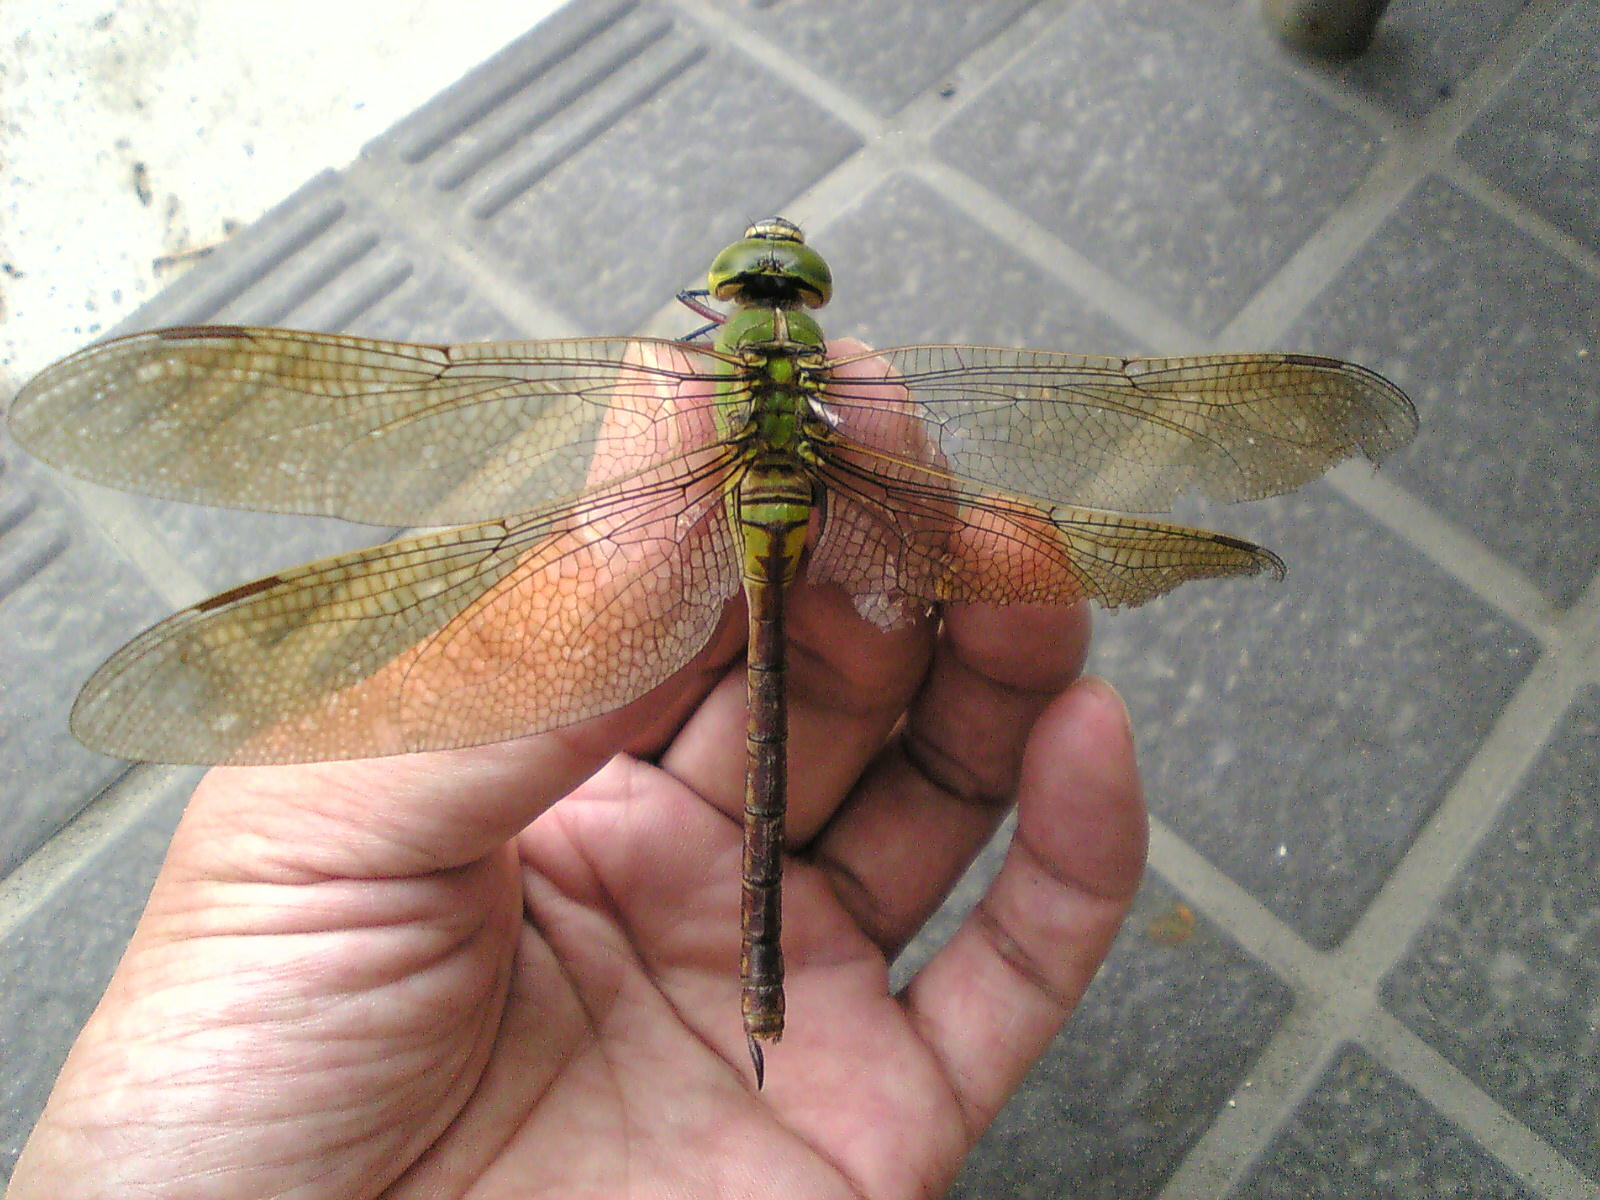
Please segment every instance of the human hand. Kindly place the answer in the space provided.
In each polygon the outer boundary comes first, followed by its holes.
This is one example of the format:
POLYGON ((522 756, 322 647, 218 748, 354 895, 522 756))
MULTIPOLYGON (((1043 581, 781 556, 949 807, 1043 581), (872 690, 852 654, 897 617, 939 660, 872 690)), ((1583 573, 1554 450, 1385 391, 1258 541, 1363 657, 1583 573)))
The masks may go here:
POLYGON ((1078 678, 1089 639, 1086 610, 951 608, 943 623, 881 634, 857 619, 840 593, 797 585, 790 601, 791 789, 784 890, 789 1026, 755 1092, 738 1013, 738 900, 745 704, 737 613, 690 668, 640 702, 584 725, 477 749, 338 764, 214 770, 195 793, 123 962, 69 1058, 12 1180, 11 1196, 363 1197, 514 1195, 923 1196, 944 1190, 975 1140, 1071 1011, 1109 947, 1141 873, 1145 828, 1125 715, 1108 685, 1078 678), (1020 816, 1008 859, 982 903, 899 997, 887 993, 888 964, 938 903, 1014 801, 1020 816))

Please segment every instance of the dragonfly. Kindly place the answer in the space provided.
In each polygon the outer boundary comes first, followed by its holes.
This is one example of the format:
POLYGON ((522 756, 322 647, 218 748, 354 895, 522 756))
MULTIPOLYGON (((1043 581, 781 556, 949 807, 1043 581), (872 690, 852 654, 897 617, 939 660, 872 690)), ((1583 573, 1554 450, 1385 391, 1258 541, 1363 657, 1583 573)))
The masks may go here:
POLYGON ((402 526, 445 527, 269 575, 207 599, 143 632, 92 674, 72 709, 71 729, 89 747, 123 758, 203 764, 292 763, 441 750, 521 737, 599 716, 641 697, 688 664, 741 594, 748 614, 748 715, 739 973, 742 1019, 758 1085, 785 1020, 780 899, 788 761, 783 665, 785 594, 797 578, 843 589, 864 618, 887 630, 958 603, 1136 606, 1193 579, 1285 572, 1276 554, 1240 538, 1153 519, 1187 495, 1238 502, 1290 491, 1357 453, 1377 463, 1414 437, 1417 413, 1398 387, 1364 367, 1309 354, 1253 353, 1127 358, 978 346, 919 345, 831 354, 813 313, 832 297, 832 270, 792 221, 757 221, 712 261, 705 290, 684 297, 719 326, 712 341, 629 337, 434 345, 265 328, 197 325, 136 334, 87 348, 51 366, 20 391, 8 414, 14 438, 45 462, 100 483, 181 501, 402 526))

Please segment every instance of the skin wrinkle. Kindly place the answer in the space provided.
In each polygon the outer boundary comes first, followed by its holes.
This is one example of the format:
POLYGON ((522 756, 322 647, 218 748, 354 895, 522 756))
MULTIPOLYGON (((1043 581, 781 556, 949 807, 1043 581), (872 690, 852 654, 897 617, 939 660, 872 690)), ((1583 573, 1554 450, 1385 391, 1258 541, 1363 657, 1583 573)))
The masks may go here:
MULTIPOLYGON (((601 867, 587 851, 583 841, 568 838, 569 847, 583 865, 603 901, 603 906, 597 906, 559 886, 553 877, 525 863, 524 872, 531 871, 553 885, 567 901, 592 910, 600 907, 620 931, 625 932, 627 945, 633 952, 631 962, 643 976, 654 977, 657 973, 637 952, 636 928, 627 918, 627 911, 607 884, 601 867)), ((679 1025, 714 1056, 736 1067, 739 1062, 725 1054, 680 1006, 668 988, 658 988, 656 992, 677 1019, 679 1025)), ((567 981, 589 1027, 597 1032, 602 1028, 599 1015, 587 1001, 584 990, 562 962, 562 978, 567 981)), ((626 783, 619 789, 618 804, 626 804, 633 800, 637 769, 642 768, 670 776, 670 772, 635 760, 634 766, 625 773, 626 783)), ((700 802, 709 811, 731 824, 737 822, 679 780, 678 785, 700 802)), ((549 945, 536 917, 536 905, 525 900, 526 923, 549 945)), ((618 1069, 606 1058, 607 1074, 615 1082, 618 1069)), ((617 1096, 625 1095, 625 1089, 617 1082, 617 1096)), ((613 1006, 621 990, 611 993, 613 1006)), ((596 1043, 604 1046, 604 1039, 597 1037, 596 1043)), ((561 1075, 557 1071, 549 1086, 561 1075)))
MULTIPOLYGON (((787 665, 791 667, 786 680, 792 708, 810 701, 824 700, 828 709, 849 717, 868 719, 892 705, 898 711, 904 708, 904 704, 881 695, 885 685, 880 673, 869 680, 849 673, 855 663, 825 652, 814 645, 814 631, 808 631, 808 622, 795 622, 786 631, 785 652, 787 665), (830 686, 820 692, 806 684, 808 677, 827 680, 830 686), (858 701, 851 701, 856 694, 863 698, 858 701), (802 665, 806 670, 794 670, 802 665)), ((810 584, 816 592, 831 591, 843 595, 844 591, 837 583, 810 584)), ((913 682, 913 688, 922 684, 920 679, 913 682)))
MULTIPOLYGON (((808 847, 795 856, 815 865, 848 915, 888 961, 898 955, 915 931, 904 937, 890 937, 887 931, 892 922, 890 913, 879 903, 876 895, 857 872, 841 859, 821 849, 828 840, 826 836, 846 810, 841 807, 818 832, 808 847)), ((886 755, 898 755, 917 769, 917 765, 908 751, 907 738, 903 733, 888 742, 884 748, 886 755)), ((939 796, 965 803, 959 796, 941 787, 924 772, 917 770, 919 774, 932 785, 939 796)), ((889 765, 889 759, 881 755, 864 775, 889 765)), ((981 805, 972 805, 987 819, 993 815, 989 809, 981 805)))
POLYGON ((1035 956, 1027 952, 995 913, 985 897, 973 909, 981 927, 993 933, 988 939, 998 959, 1061 1012, 1063 1023, 1073 1008, 1073 1002, 1062 996, 1059 991, 1050 985, 1038 965, 1035 956))
MULTIPOLYGON (((874 944, 884 950, 885 942, 876 932, 883 926, 881 906, 874 902, 874 894, 862 878, 842 861, 822 850, 806 850, 804 857, 820 871, 849 917, 860 925, 874 944)), ((820 831, 816 842, 824 841, 820 831)))
MULTIPOLYGON (((522 849, 518 845, 517 861, 522 870, 522 930, 510 964, 509 987, 514 990, 518 959, 523 957, 520 942, 524 936, 532 936, 551 950, 556 970, 560 971, 563 983, 581 1012, 586 1026, 593 1030, 601 1029, 595 1013, 580 982, 575 978, 566 958, 554 952, 554 943, 545 929, 539 910, 539 903, 528 884, 530 878, 538 878, 567 901, 582 907, 591 907, 557 882, 557 875, 548 874, 524 859, 522 849)), ((528 1112, 534 1112, 555 1087, 565 1071, 564 1067, 551 1072, 538 1092, 529 1098, 528 1112)), ((566 841, 593 876, 594 863, 569 836, 566 841)), ((518 1134, 514 1126, 508 1126, 505 1140, 496 1150, 495 1159, 518 1134)), ((606 1060, 606 1077, 614 1079, 616 1073, 606 1060)), ((614 907, 614 899, 609 892, 601 890, 607 902, 614 907)), ((478 1087, 488 1081, 488 1071, 478 1081, 478 1087)), ((497 1029, 496 1040, 501 1036, 505 1029, 497 1029)), ((594 1045, 600 1045, 602 1038, 594 1037, 594 1045)))
MULTIPOLYGON (((498 1161, 518 1135, 520 1126, 513 1122, 505 1122, 505 1135, 494 1145, 489 1153, 480 1155, 483 1162, 488 1163, 498 1161)), ((381 1195, 389 1195, 398 1184, 410 1188, 410 1178, 416 1173, 418 1168, 429 1164, 429 1154, 426 1149, 423 1154, 414 1160, 404 1172, 387 1186, 381 1195)), ((561 1075, 559 1071, 550 1074, 539 1089, 528 1096, 526 1112, 533 1112, 549 1093, 561 1075)), ((481 1094, 489 1081, 489 1071, 481 1070, 473 1088, 468 1094, 459 1111, 464 1114, 481 1094)), ((503 1034, 503 1026, 496 1028, 496 1036, 490 1040, 490 1054, 494 1045, 503 1034)))
MULTIPOLYGON (((929 1027, 921 1011, 914 1006, 907 1009, 912 1028, 917 1032, 920 1042, 937 1066, 935 1074, 943 1087, 951 1108, 959 1117, 965 1142, 970 1149, 992 1121, 992 1116, 985 1118, 968 1100, 966 1092, 955 1085, 955 1069, 944 1045, 929 1027)), ((937 1192, 936 1196, 943 1196, 945 1192, 937 1192)))
MULTIPOLYGON (((522 860, 519 852, 524 883, 521 928, 508 975, 507 999, 515 991, 516 962, 522 958, 521 939, 532 935, 549 949, 551 945, 541 926, 537 914, 538 907, 526 885, 530 874, 544 881, 566 900, 582 905, 581 901, 559 887, 553 876, 545 874, 522 860)), ((565 987, 572 997, 588 1029, 599 1031, 596 1015, 587 1000, 585 990, 574 977, 565 959, 559 955, 550 955, 565 987)), ((566 1075, 566 1068, 562 1066, 548 1073, 538 1088, 526 1096, 522 1108, 524 1113, 535 1113, 566 1075)), ((488 1154, 479 1154, 484 1163, 498 1163, 524 1130, 518 1122, 506 1121, 504 1135, 488 1154)), ((590 1043, 598 1048, 607 1076, 617 1097, 625 1096, 625 1089, 617 1082, 617 1071, 601 1039, 597 1037, 590 1043)), ((478 1081, 459 1110, 464 1113, 491 1082, 491 1072, 486 1069, 479 1071, 478 1081)), ((490 1041, 491 1054, 495 1043, 507 1035, 504 1021, 495 1027, 495 1035, 490 1041)), ((412 1162, 411 1172, 426 1161, 425 1157, 412 1162)), ((407 1181, 404 1174, 389 1186, 407 1181)))
MULTIPOLYGON (((938 741, 915 732, 918 724, 906 717, 887 745, 898 751, 911 769, 936 792, 935 800, 949 800, 978 812, 995 829, 1001 816, 1011 808, 1019 777, 1020 763, 1011 764, 1005 789, 986 790, 977 784, 978 771, 966 768, 958 755, 941 752, 938 741), (956 781, 963 776, 967 787, 956 781)), ((883 935, 887 915, 858 876, 839 859, 811 851, 807 856, 823 870, 843 906, 887 956, 902 950, 904 938, 892 941, 883 935)), ((1034 687, 1004 681, 978 667, 971 654, 961 653, 961 644, 957 638, 951 662, 1003 696, 1021 702, 1037 701, 1040 709, 1060 688, 1034 687)), ((812 840, 818 844, 839 813, 812 840)), ((1030 849, 1030 858, 1039 859, 1030 849)))
MULTIPOLYGON (((917 774, 941 796, 988 816, 992 811, 1009 809, 1011 802, 1009 795, 996 790, 987 790, 978 785, 976 772, 966 769, 958 755, 941 751, 934 739, 915 735, 909 729, 901 744, 906 760, 917 774), (971 785, 964 786, 956 780, 963 776, 971 785)), ((1015 776, 1010 783, 1014 791, 1015 776)))

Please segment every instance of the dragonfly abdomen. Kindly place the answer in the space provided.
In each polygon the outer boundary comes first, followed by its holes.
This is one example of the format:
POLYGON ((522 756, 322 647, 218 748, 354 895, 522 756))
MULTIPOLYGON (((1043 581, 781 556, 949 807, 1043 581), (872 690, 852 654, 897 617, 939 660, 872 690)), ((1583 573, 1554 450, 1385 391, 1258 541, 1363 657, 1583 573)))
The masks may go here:
POLYGON ((783 964, 781 948, 781 871, 786 803, 787 731, 784 638, 784 592, 797 574, 813 507, 812 483, 786 456, 774 455, 753 463, 742 480, 732 505, 743 547, 743 579, 749 613, 747 759, 741 906, 741 1012, 759 1085, 764 1069, 759 1041, 781 1038, 784 1023, 783 964))

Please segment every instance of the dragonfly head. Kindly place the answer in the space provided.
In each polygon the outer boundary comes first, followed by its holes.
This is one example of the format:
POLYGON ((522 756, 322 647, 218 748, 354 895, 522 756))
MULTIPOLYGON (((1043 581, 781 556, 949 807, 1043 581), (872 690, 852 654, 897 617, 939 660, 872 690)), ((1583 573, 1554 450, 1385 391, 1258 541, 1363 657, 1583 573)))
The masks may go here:
POLYGON ((743 238, 729 246, 716 257, 707 276, 710 293, 717 299, 749 306, 788 307, 820 307, 830 300, 832 287, 831 272, 824 259, 806 243, 799 226, 775 216, 748 226, 743 238))

